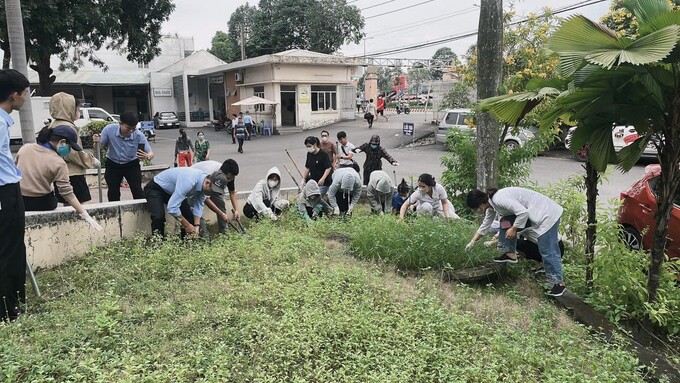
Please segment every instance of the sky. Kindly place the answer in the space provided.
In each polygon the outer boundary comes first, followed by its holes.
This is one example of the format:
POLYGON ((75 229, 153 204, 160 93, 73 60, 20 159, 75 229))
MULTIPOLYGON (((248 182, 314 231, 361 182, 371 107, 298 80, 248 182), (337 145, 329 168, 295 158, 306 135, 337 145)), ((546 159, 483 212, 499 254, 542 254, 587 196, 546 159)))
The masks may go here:
MULTIPOLYGON (((362 56, 365 48, 366 55, 387 58, 401 58, 418 59, 430 58, 438 48, 447 46, 460 56, 464 54, 468 47, 476 42, 476 36, 439 44, 434 46, 395 54, 379 55, 382 51, 453 37, 475 31, 478 27, 479 9, 480 0, 347 0, 348 4, 357 6, 364 17, 366 39, 358 44, 344 45, 339 52, 346 56, 362 56)), ((193 37, 196 50, 210 48, 212 38, 217 31, 227 31, 227 23, 232 12, 242 4, 256 5, 258 1, 232 0, 174 0, 176 8, 162 28, 164 33, 177 33, 181 36, 193 37)), ((596 20, 608 11, 611 1, 591 0, 519 0, 514 2, 518 19, 532 12, 541 13, 544 6, 554 9, 595 3, 558 15, 563 17, 573 14, 581 14, 589 18, 596 20)), ((509 9, 510 2, 505 0, 504 9, 509 9)))

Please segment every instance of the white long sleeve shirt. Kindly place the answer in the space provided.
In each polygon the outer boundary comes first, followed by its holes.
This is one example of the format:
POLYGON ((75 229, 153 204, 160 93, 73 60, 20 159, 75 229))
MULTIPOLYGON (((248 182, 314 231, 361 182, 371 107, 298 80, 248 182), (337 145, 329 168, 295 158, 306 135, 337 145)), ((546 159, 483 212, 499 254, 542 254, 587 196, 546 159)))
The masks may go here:
POLYGON ((503 216, 515 215, 516 218, 513 226, 521 229, 525 227, 529 220, 531 223, 531 231, 535 232, 536 237, 540 236, 549 230, 561 217, 563 210, 561 206, 551 199, 544 195, 532 190, 518 187, 509 187, 498 190, 489 202, 491 206, 485 213, 485 217, 477 232, 482 235, 487 232, 497 214, 503 216))

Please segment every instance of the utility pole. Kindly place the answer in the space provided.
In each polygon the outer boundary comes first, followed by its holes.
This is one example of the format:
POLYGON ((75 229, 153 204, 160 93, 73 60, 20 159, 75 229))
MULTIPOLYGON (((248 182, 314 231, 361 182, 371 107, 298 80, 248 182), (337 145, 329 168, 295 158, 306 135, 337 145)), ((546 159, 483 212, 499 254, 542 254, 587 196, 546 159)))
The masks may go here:
POLYGON ((240 26, 240 42, 241 56, 241 60, 245 60, 246 58, 245 51, 244 32, 243 23, 241 23, 240 26))
POLYGON ((363 57, 365 60, 366 56, 366 40, 373 39, 375 38, 373 37, 364 37, 363 40, 363 49, 364 47, 363 57))

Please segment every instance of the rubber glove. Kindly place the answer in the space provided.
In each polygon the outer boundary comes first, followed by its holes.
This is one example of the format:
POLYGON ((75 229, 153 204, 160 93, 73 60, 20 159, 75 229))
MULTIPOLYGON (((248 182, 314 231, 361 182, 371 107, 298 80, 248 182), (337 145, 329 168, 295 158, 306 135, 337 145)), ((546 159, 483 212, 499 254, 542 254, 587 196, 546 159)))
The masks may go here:
POLYGON ((91 227, 98 231, 102 231, 102 227, 89 215, 87 211, 82 212, 84 213, 79 214, 81 218, 82 218, 89 223, 91 227))
POLYGON ((270 211, 269 216, 272 221, 276 221, 278 220, 278 216, 272 211, 270 211))
POLYGON ((333 214, 336 215, 340 215, 340 212, 339 207, 335 207, 333 211, 333 214))
POLYGON ((357 148, 357 149, 354 150, 355 153, 361 153, 362 151, 362 150, 357 148))
POLYGON ((465 246, 465 250, 467 251, 471 249, 475 244, 476 242, 473 240, 472 240, 465 246))

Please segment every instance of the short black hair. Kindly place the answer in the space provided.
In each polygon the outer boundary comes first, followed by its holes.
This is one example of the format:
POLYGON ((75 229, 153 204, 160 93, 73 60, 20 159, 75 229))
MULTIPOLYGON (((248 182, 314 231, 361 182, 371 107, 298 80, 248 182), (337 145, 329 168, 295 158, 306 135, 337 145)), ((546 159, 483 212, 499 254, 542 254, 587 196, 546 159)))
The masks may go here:
POLYGON ((223 163, 220 168, 220 169, 225 175, 227 174, 231 174, 236 177, 239 173, 239 167, 236 161, 232 159, 228 159, 223 162, 223 163))
POLYGON ((120 122, 125 124, 131 127, 136 127, 136 126, 139 121, 137 116, 134 112, 128 111, 127 111, 120 114, 120 122))
POLYGON ((305 139, 304 143, 305 147, 307 145, 313 145, 320 146, 320 141, 317 137, 313 136, 309 136, 305 139))
POLYGON ((472 189, 467 195, 466 199, 466 203, 469 208, 474 210, 478 208, 482 204, 488 202, 489 198, 488 194, 478 189, 472 189))
POLYGON ((337 136, 338 140, 342 139, 347 137, 347 136, 346 132, 342 131, 341 131, 337 133, 337 136))
POLYGON ((320 134, 324 134, 325 133, 329 135, 330 135, 328 131, 326 130, 322 130, 320 134))
POLYGON ((431 174, 425 173, 424 173, 419 176, 418 181, 419 182, 421 182, 430 187, 434 187, 436 183, 434 178, 431 174))
POLYGON ((12 93, 22 93, 30 84, 28 79, 23 74, 16 70, 12 69, 2 69, 0 72, 0 102, 4 102, 7 101, 12 93))

